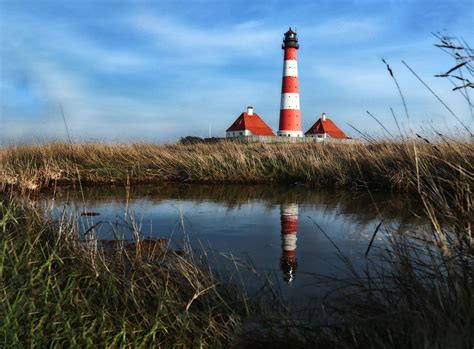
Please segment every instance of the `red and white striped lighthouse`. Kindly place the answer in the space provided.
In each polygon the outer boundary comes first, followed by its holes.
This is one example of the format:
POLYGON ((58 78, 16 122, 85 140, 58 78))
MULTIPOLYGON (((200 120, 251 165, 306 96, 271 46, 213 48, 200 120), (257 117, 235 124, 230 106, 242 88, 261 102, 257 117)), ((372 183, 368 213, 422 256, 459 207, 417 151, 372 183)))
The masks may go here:
POLYGON ((281 269, 284 275, 284 280, 289 283, 291 283, 295 276, 297 266, 296 255, 296 249, 298 218, 298 204, 291 203, 293 204, 281 204, 280 209, 281 227, 282 249, 282 256, 280 262, 281 269))
POLYGON ((284 51, 284 55, 283 74, 281 99, 279 129, 278 134, 280 136, 293 137, 302 137, 303 135, 301 124, 300 105, 298 83, 297 52, 299 47, 297 35, 291 28, 284 34, 282 48, 284 51))

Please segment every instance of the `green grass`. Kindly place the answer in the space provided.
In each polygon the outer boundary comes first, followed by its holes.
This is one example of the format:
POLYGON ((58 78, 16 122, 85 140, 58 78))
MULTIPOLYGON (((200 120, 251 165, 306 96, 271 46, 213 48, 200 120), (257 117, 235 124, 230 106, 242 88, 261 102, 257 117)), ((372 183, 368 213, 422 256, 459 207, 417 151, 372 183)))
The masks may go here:
POLYGON ((230 290, 219 282, 208 270, 200 268, 188 257, 174 256, 160 259, 159 263, 139 253, 101 251, 78 242, 74 236, 75 229, 70 221, 55 222, 44 220, 32 210, 9 204, 4 200, 0 209, 0 248, 1 252, 0 271, 0 347, 144 347, 182 348, 201 347, 226 347, 232 338, 234 329, 239 323, 241 314, 235 309, 244 309, 242 295, 230 290))

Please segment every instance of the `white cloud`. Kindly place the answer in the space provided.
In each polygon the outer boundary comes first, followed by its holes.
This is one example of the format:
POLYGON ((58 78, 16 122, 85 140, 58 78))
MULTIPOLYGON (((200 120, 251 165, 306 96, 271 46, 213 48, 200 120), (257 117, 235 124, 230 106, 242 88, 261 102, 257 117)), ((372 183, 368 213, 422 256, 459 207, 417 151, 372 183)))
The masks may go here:
POLYGON ((275 40, 280 39, 279 31, 272 30, 258 21, 247 21, 226 28, 194 26, 183 22, 172 17, 141 13, 131 15, 126 22, 138 32, 151 38, 157 48, 168 50, 168 54, 174 50, 180 50, 186 53, 185 59, 203 64, 206 60, 213 64, 225 62, 225 58, 230 59, 236 56, 248 57, 264 55, 267 51, 275 45, 275 40))
POLYGON ((162 141, 173 140, 188 134, 207 136, 210 122, 212 124, 214 134, 222 135, 224 131, 247 104, 254 104, 265 117, 267 106, 272 104, 272 97, 279 98, 279 89, 270 84, 252 80, 251 84, 243 77, 229 78, 211 75, 207 80, 191 79, 185 89, 172 92, 171 98, 159 98, 152 100, 148 97, 136 98, 123 95, 97 91, 94 86, 92 77, 83 75, 56 62, 46 60, 34 59, 28 63, 30 77, 38 88, 44 92, 43 97, 48 100, 48 108, 39 112, 34 119, 24 120, 11 113, 3 115, 5 119, 3 124, 5 131, 0 136, 0 140, 37 138, 40 134, 43 137, 65 137, 65 128, 61 115, 59 105, 63 106, 69 129, 74 139, 82 139, 92 137, 103 139, 149 139, 162 141))
MULTIPOLYGON (((103 45, 82 33, 72 25, 56 22, 46 22, 42 20, 26 16, 7 17, 3 19, 6 23, 2 29, 2 50, 6 50, 10 53, 30 58, 41 58, 58 61, 73 60, 89 67, 96 71, 118 72, 124 69, 136 69, 150 65, 150 59, 131 49, 126 49, 107 47, 103 45), (26 22, 27 26, 22 25, 26 22)), ((6 56, 6 51, 1 53, 6 56)))

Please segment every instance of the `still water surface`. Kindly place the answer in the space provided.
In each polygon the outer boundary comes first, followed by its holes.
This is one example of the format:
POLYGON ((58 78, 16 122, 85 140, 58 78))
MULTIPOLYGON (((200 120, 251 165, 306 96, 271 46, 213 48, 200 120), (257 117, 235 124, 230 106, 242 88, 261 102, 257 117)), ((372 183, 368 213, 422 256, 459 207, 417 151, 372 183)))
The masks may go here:
POLYGON ((383 220, 382 228, 377 234, 374 247, 383 247, 387 242, 387 237, 395 230, 412 229, 423 224, 415 215, 419 209, 404 196, 387 193, 361 193, 325 191, 318 189, 293 186, 239 185, 164 185, 158 186, 142 185, 128 189, 121 187, 99 187, 85 188, 83 194, 73 188, 64 188, 43 200, 42 204, 57 216, 63 210, 74 212, 94 212, 100 215, 80 217, 81 230, 85 231, 95 224, 99 240, 129 239, 133 238, 131 230, 120 228, 123 223, 132 221, 139 227, 143 238, 169 238, 171 248, 181 249, 187 239, 198 255, 206 251, 209 265, 225 279, 235 283, 243 283, 250 292, 256 291, 261 284, 255 272, 271 281, 291 303, 304 304, 321 296, 325 288, 318 276, 339 277, 348 276, 348 272, 334 245, 361 271, 368 261, 364 255, 376 226, 383 220), (235 264, 240 265, 239 273, 235 272, 235 264))

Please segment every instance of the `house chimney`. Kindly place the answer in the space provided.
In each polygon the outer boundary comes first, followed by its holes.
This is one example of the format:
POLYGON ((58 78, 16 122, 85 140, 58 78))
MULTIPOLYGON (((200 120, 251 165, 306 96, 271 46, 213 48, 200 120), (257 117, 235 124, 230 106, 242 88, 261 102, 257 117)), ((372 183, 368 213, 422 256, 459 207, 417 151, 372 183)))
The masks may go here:
POLYGON ((326 113, 322 113, 322 121, 326 121, 326 113))
POLYGON ((253 106, 248 106, 247 109, 247 113, 249 116, 253 115, 253 106))

